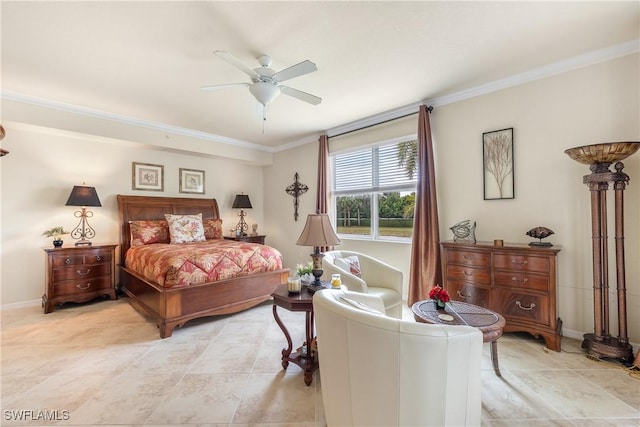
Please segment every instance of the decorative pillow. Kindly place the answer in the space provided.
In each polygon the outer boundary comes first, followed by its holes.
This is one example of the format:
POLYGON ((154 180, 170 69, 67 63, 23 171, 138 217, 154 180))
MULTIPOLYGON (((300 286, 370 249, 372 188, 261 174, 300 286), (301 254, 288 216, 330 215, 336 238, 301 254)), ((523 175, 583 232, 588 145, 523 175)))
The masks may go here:
POLYGON ((383 315, 385 314, 365 304, 355 300, 343 297, 340 297, 343 301, 358 309, 374 314, 383 315))
POLYGON ((207 240, 216 239, 223 239, 222 223, 222 219, 203 219, 203 224, 205 237, 207 240))
POLYGON ((340 258, 335 258, 335 264, 340 268, 349 272, 357 277, 361 278, 361 270, 359 260, 357 256, 353 255, 348 257, 340 258))
POLYGON ((206 241, 204 231, 201 213, 194 215, 181 215, 165 214, 165 217, 168 223, 170 243, 174 244, 206 241))
POLYGON ((130 228, 131 240, 130 246, 140 246, 155 243, 170 243, 168 224, 165 220, 146 220, 144 221, 129 221, 130 228))

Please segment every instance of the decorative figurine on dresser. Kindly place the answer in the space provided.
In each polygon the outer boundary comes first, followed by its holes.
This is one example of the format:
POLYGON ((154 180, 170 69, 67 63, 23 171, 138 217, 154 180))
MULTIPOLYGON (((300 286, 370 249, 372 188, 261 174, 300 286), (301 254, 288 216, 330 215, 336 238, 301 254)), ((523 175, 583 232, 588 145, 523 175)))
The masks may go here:
MULTIPOLYGON (((594 333, 585 334, 582 344, 592 358, 608 357, 631 363, 633 359, 633 352, 627 334, 626 289, 624 247, 624 230, 623 193, 630 177, 623 172, 624 164, 620 161, 636 153, 640 148, 640 142, 612 142, 578 147, 564 150, 568 156, 580 163, 590 165, 591 174, 583 176, 583 183, 589 187, 591 202, 593 275, 594 333), (606 197, 610 181, 613 185, 614 195, 616 273, 617 284, 618 337, 611 337, 609 325, 609 302, 607 220, 607 202, 606 197), (608 169, 613 162, 615 171, 608 169)), ((637 211, 633 217, 638 219, 637 211)))
POLYGON ((505 332, 525 331, 537 337, 543 337, 548 348, 555 351, 561 351, 561 335, 562 321, 557 315, 556 292, 556 257, 561 248, 557 246, 531 246, 527 244, 508 243, 498 240, 494 242, 480 242, 450 241, 441 243, 443 282, 452 299, 480 306, 501 314, 506 319, 505 332))
POLYGON ((116 299, 115 280, 115 250, 118 245, 93 245, 89 246, 81 246, 54 248, 45 248, 46 256, 46 286, 45 293, 42 298, 42 306, 45 314, 52 312, 56 304, 61 304, 67 302, 85 302, 98 297, 107 296, 111 299, 116 299))
POLYGON ((471 223, 471 220, 465 220, 453 225, 450 229, 454 235, 454 241, 463 241, 476 242, 475 234, 476 222, 471 223))

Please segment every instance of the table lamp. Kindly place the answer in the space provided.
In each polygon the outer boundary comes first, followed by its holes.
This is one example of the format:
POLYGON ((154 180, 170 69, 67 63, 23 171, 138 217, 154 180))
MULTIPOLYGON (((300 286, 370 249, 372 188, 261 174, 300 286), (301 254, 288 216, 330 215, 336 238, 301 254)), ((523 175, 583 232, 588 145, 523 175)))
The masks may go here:
POLYGON ((87 186, 74 186, 65 206, 80 206, 81 210, 74 213, 75 217, 80 218, 80 222, 73 230, 70 234, 73 239, 80 239, 74 244, 77 246, 85 245, 89 246, 93 243, 88 239, 95 237, 95 231, 88 223, 87 218, 93 217, 93 212, 86 209, 86 207, 101 207, 101 203, 99 199, 95 188, 87 186))
POLYGON ((239 194, 235 196, 235 198, 232 207, 234 209, 240 209, 239 215, 240 219, 236 227, 236 234, 239 236, 247 236, 248 224, 244 221, 245 214, 243 209, 251 209, 252 207, 251 203, 248 196, 249 195, 239 194))
POLYGON ((324 247, 336 245, 342 243, 335 233, 332 226, 328 214, 308 214, 306 223, 302 232, 296 243, 297 245, 314 247, 314 251, 311 255, 313 262, 313 267, 312 274, 315 278, 312 286, 321 286, 320 278, 323 274, 322 261, 324 254, 320 252, 320 247, 324 247))

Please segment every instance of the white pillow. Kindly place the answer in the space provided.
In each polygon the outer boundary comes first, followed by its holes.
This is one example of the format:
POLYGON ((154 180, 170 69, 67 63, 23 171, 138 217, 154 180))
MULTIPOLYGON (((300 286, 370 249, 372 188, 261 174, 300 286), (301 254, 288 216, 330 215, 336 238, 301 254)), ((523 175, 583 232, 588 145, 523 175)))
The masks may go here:
POLYGON ((181 243, 200 242, 206 241, 202 219, 202 214, 200 213, 196 215, 182 215, 164 214, 168 224, 170 239, 170 243, 175 244, 181 243))

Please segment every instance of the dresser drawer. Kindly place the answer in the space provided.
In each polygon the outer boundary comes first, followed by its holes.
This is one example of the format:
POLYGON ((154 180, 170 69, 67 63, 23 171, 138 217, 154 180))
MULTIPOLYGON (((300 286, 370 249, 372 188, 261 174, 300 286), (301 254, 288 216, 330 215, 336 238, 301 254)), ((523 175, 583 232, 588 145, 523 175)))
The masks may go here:
POLYGON ((53 286, 53 297, 58 297, 81 293, 88 293, 97 291, 101 289, 107 289, 111 288, 111 279, 110 275, 105 277, 101 277, 82 280, 77 280, 61 282, 53 286))
POLYGON ((548 292, 550 283, 548 275, 530 274, 526 272, 512 271, 494 271, 494 282, 497 287, 505 287, 529 289, 540 290, 538 291, 548 292))
POLYGON ((489 307, 489 297, 490 293, 489 289, 476 286, 462 281, 454 280, 448 280, 446 288, 449 293, 452 300, 464 302, 484 307, 489 307))
POLYGON ((61 267, 73 265, 106 263, 109 264, 111 261, 111 255, 109 252, 99 251, 93 251, 83 255, 54 255, 52 258, 52 263, 53 267, 61 267))
POLYGON ((492 296, 492 300, 493 310, 503 315, 507 320, 507 325, 510 319, 527 320, 542 325, 551 325, 551 319, 549 309, 549 297, 546 295, 541 295, 533 294, 511 290, 498 289, 494 289, 492 296))
POLYGON ((484 285, 490 285, 490 273, 489 269, 466 266, 454 265, 448 265, 447 268, 446 275, 448 279, 468 281, 471 281, 477 284, 484 285))
POLYGON ((84 264, 84 256, 80 255, 53 255, 52 258, 52 265, 55 269, 55 267, 59 267, 84 264))
POLYGON ((96 253, 92 253, 85 256, 85 264, 97 264, 101 263, 108 264, 111 262, 111 254, 107 252, 94 252, 96 253))
POLYGON ((71 280, 83 280, 111 274, 111 265, 110 264, 96 264, 74 265, 66 267, 55 268, 53 271, 53 282, 56 283, 60 281, 71 280))
POLYGON ((487 267, 490 265, 490 255, 487 253, 481 253, 466 251, 458 250, 460 251, 447 251, 447 262, 450 263, 466 265, 470 266, 487 267))
POLYGON ((495 254, 493 257, 493 267, 496 269, 502 269, 524 271, 531 271, 536 272, 549 273, 550 269, 549 261, 548 257, 539 257, 514 254, 495 254))

